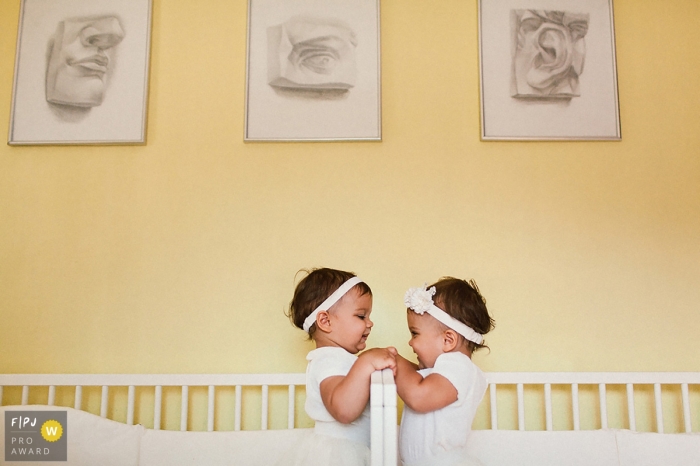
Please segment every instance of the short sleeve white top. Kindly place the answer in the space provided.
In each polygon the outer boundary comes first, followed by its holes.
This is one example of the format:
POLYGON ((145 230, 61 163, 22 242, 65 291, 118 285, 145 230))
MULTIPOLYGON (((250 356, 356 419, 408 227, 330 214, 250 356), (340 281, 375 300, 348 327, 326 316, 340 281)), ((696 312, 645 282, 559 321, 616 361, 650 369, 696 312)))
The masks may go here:
POLYGON ((418 372, 425 378, 430 374, 439 374, 447 379, 457 390, 457 401, 438 410, 422 414, 416 412, 405 406, 403 412, 399 439, 401 460, 405 463, 413 463, 444 452, 465 447, 474 417, 487 388, 487 381, 481 370, 473 363, 469 357, 459 352, 452 352, 439 355, 433 368, 423 369, 418 372))
POLYGON ((306 374, 306 394, 305 409, 307 413, 315 422, 315 432, 326 435, 349 439, 369 446, 370 440, 369 402, 359 418, 349 424, 343 424, 335 420, 323 403, 320 391, 320 385, 323 380, 329 377, 347 375, 351 368, 358 358, 341 347, 322 347, 311 351, 307 356, 308 363, 306 374))

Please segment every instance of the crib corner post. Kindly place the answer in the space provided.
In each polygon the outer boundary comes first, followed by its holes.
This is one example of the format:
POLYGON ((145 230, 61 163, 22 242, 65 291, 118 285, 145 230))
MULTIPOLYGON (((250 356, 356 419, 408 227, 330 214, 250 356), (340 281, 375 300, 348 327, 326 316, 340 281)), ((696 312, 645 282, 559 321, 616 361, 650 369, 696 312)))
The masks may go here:
POLYGON ((370 462, 371 466, 383 466, 384 454, 384 443, 383 428, 384 424, 383 415, 383 398, 384 394, 383 387, 383 381, 381 371, 376 371, 372 373, 370 383, 370 462))
POLYGON ((383 430, 384 466, 397 464, 398 458, 398 448, 397 437, 398 433, 397 418, 397 390, 391 368, 382 370, 383 388, 383 420, 384 426, 383 430))

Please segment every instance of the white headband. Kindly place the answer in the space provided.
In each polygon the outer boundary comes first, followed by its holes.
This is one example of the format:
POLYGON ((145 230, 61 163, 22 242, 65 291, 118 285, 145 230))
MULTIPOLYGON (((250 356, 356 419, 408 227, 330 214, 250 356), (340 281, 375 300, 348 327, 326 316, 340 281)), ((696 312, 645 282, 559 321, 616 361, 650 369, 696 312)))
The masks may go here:
POLYGON ((317 314, 321 311, 326 311, 334 304, 338 301, 352 288, 356 285, 363 282, 363 280, 357 277, 352 277, 341 285, 340 287, 327 298, 304 320, 303 327, 304 331, 308 332, 311 327, 316 321, 317 314))
POLYGON ((436 291, 434 286, 427 290, 427 284, 419 288, 410 288, 406 293, 404 299, 404 304, 416 313, 421 315, 427 312, 437 320, 448 327, 456 331, 468 340, 478 344, 483 343, 483 335, 478 333, 468 326, 454 318, 441 309, 434 305, 432 298, 436 291))

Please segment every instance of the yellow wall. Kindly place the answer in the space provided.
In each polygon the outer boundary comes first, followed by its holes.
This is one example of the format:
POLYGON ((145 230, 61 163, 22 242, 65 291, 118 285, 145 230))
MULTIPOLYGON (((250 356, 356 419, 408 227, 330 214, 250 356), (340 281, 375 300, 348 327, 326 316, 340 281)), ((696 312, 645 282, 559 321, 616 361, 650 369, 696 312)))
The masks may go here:
MULTIPOLYGON (((309 345, 283 314, 300 267, 327 266, 353 270, 370 283, 375 295, 373 345, 393 345, 410 355, 402 297, 405 289, 446 274, 477 279, 498 325, 488 339, 493 352, 475 357, 485 370, 645 370, 700 371, 700 237, 700 65, 700 4, 696 1, 615 1, 617 52, 623 141, 619 142, 480 142, 479 137, 479 98, 476 1, 383 0, 382 5, 383 143, 243 143, 247 2, 215 0, 192 2, 154 1, 148 133, 146 146, 108 147, 0 147, 0 372, 151 372, 202 373, 303 371, 309 345)), ((5 139, 9 120, 19 0, 0 1, 0 128, 5 139)))

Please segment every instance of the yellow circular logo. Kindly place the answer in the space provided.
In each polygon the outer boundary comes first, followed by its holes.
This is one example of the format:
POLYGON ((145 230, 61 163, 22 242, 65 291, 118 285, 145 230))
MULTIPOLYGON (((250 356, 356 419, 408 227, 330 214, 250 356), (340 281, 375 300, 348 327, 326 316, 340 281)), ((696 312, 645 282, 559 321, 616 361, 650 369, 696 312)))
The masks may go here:
POLYGON ((54 420, 48 420, 41 426, 41 434, 44 439, 49 442, 54 442, 60 439, 63 434, 63 430, 62 426, 58 421, 54 420))

